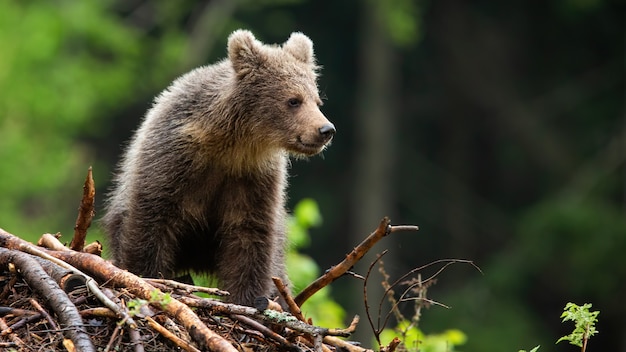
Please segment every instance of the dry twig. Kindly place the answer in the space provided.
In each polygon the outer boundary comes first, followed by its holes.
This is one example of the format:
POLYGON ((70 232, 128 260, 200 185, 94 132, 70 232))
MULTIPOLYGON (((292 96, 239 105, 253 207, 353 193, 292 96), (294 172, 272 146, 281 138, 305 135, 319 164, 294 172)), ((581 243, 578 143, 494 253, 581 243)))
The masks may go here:
POLYGON ((89 167, 83 189, 83 194, 74 230, 74 235, 70 244, 70 249, 77 251, 82 251, 85 245, 85 241, 87 230, 90 226, 95 213, 94 209, 95 195, 95 187, 92 172, 92 167, 89 167))
POLYGON ((172 280, 164 279, 147 278, 143 279, 154 286, 161 285, 160 287, 169 288, 169 290, 176 289, 188 293, 199 293, 197 292, 205 293, 210 295, 223 296, 227 296, 231 294, 226 291, 215 288, 211 288, 198 286, 187 284, 172 280))
POLYGON ((287 304, 292 315, 294 315, 299 321, 307 322, 302 314, 300 307, 296 304, 288 289, 284 284, 280 278, 276 277, 271 277, 279 293, 284 300, 287 304))
POLYGON ((32 288, 39 293, 40 296, 45 298, 48 304, 55 312, 64 328, 64 332, 67 337, 72 340, 74 345, 78 347, 80 351, 96 351, 89 337, 82 328, 82 320, 76 308, 69 299, 65 293, 58 285, 42 268, 37 261, 30 256, 19 251, 4 248, 0 248, 0 263, 7 266, 9 262, 14 263, 32 288))
POLYGON ((389 218, 385 217, 381 221, 377 229, 347 255, 343 261, 329 270, 323 275, 308 286, 295 297, 295 302, 299 307, 313 294, 334 281, 340 277, 349 270, 379 241, 384 237, 393 232, 406 231, 417 231, 419 227, 402 225, 398 226, 391 226, 389 218))

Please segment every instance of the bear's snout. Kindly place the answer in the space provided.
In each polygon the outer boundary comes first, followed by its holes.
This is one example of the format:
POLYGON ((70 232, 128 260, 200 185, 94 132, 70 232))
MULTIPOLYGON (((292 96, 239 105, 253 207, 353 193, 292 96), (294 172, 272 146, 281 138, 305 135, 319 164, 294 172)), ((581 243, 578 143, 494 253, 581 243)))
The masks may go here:
POLYGON ((319 127, 319 132, 323 139, 325 143, 329 141, 330 141, 336 132, 335 126, 331 123, 329 122, 320 128, 319 127))
POLYGON ((313 134, 309 137, 308 142, 313 147, 318 149, 315 153, 318 153, 329 144, 336 132, 335 125, 327 120, 322 126, 317 129, 318 135, 313 134))
POLYGON ((311 156, 319 153, 327 147, 336 132, 335 125, 326 120, 321 127, 316 128, 312 128, 305 133, 288 143, 287 148, 289 151, 293 152, 297 155, 311 156))

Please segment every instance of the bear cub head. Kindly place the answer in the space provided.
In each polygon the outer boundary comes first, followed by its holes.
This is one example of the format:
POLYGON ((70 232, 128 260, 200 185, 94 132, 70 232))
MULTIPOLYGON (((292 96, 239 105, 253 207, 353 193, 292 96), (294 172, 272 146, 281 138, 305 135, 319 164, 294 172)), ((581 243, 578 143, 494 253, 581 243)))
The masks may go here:
POLYGON ((312 41, 302 33, 293 33, 283 45, 266 45, 255 39, 252 33, 246 30, 237 30, 231 34, 228 40, 228 57, 235 74, 235 81, 231 97, 236 97, 241 120, 248 120, 238 125, 248 127, 254 132, 249 134, 242 132, 250 146, 285 150, 295 156, 310 156, 320 153, 331 141, 336 131, 334 126, 320 110, 322 102, 319 96, 317 85, 318 66, 315 61, 312 41))

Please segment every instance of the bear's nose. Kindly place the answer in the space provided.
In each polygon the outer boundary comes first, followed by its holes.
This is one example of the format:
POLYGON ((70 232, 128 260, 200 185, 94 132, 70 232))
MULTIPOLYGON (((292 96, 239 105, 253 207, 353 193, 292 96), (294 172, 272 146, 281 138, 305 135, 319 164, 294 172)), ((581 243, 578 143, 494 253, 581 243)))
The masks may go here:
POLYGON ((318 130, 323 137, 328 138, 332 137, 336 132, 335 126, 331 123, 328 123, 324 125, 318 130))

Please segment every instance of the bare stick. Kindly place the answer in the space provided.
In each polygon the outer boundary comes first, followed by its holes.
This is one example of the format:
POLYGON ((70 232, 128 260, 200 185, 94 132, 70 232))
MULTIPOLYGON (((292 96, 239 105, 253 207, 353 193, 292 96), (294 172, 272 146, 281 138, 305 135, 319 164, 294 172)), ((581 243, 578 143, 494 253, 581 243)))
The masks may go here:
POLYGON ((14 331, 30 323, 39 320, 43 316, 39 313, 35 313, 31 315, 30 315, 11 325, 9 328, 10 331, 1 331, 0 336, 3 336, 10 332, 14 331))
POLYGON ((156 302, 155 304, 160 308, 162 308, 181 322, 188 330, 193 339, 203 348, 218 352, 236 352, 237 350, 227 341, 222 337, 207 327, 189 307, 174 299, 165 296, 165 294, 130 272, 120 269, 99 257, 84 253, 74 252, 51 252, 52 255, 79 267, 86 271, 91 273, 102 281, 109 281, 115 285, 125 287, 131 293, 143 299, 156 302), (162 305, 157 303, 166 301, 169 303, 162 305))
POLYGON ((58 285, 43 269, 35 259, 31 256, 16 250, 12 250, 4 248, 0 248, 0 261, 5 265, 10 262, 14 263, 18 267, 27 283, 31 287, 40 295, 45 298, 50 307, 54 310, 62 324, 66 327, 65 334, 67 338, 71 339, 75 346, 82 351, 95 351, 95 348, 89 337, 82 328, 83 322, 76 308, 69 299, 65 293, 58 285))
MULTIPOLYGON (((90 291, 105 305, 120 315, 127 324, 133 328, 137 326, 134 319, 108 298, 100 289, 95 280, 70 264, 69 260, 63 260, 64 255, 58 256, 62 253, 66 256, 70 257, 74 254, 78 255, 81 252, 75 252, 70 250, 56 251, 46 251, 37 247, 26 241, 16 236, 11 234, 0 228, 0 245, 10 249, 14 249, 43 258, 71 271, 76 274, 84 276, 86 280, 85 284, 90 291), (55 256, 52 254, 58 254, 55 256)), ((77 263, 82 263, 79 259, 77 263)), ((95 259, 100 257, 93 256, 95 259)), ((101 257, 100 261, 104 261, 101 257)))
POLYGON ((364 348, 350 343, 344 340, 338 338, 334 336, 325 336, 323 340, 326 343, 346 350, 350 352, 373 352, 373 350, 364 348))
POLYGON ((252 319, 243 315, 235 314, 231 317, 249 326, 262 333, 263 335, 276 341, 285 347, 291 349, 295 349, 295 346, 282 336, 276 333, 267 327, 252 319))
POLYGON ((231 293, 215 288, 211 288, 192 285, 187 284, 179 282, 172 280, 164 279, 146 278, 145 281, 152 284, 154 283, 163 285, 170 288, 175 289, 181 290, 187 293, 191 293, 200 292, 218 296, 227 296, 231 293))
POLYGON ((108 318, 115 319, 119 319, 119 316, 114 312, 108 308, 104 307, 96 307, 92 308, 89 308, 79 311, 79 314, 84 317, 87 316, 95 316, 108 318))
POLYGON ((34 308, 36 309, 43 315, 50 325, 52 329, 57 330, 59 329, 58 325, 55 322, 50 315, 35 299, 31 298, 29 301, 34 308))
POLYGON ((343 261, 337 265, 333 267, 323 275, 308 286, 295 297, 295 303, 300 306, 317 291, 331 283, 340 277, 356 264, 376 243, 386 236, 393 232, 404 231, 414 231, 418 230, 418 226, 408 226, 404 225, 398 226, 390 226, 390 221, 388 217, 384 217, 381 221, 377 229, 372 233, 368 237, 349 253, 343 261))
POLYGON ((113 346, 113 344, 118 337, 123 331, 121 325, 117 324, 112 334, 106 347, 105 346, 104 352, 106 352, 110 351, 113 346))
POLYGON ((92 167, 89 167, 83 189, 83 196, 79 207, 79 211, 74 229, 74 235, 69 248, 76 251, 82 251, 85 244, 85 241, 87 230, 90 226, 95 212, 94 210, 95 190, 94 182, 92 174, 92 167))
POLYGON ((22 349, 26 346, 24 342, 14 333, 12 332, 6 323, 4 319, 5 318, 0 318, 0 329, 4 334, 4 331, 8 331, 9 339, 16 345, 22 349))
POLYGON ((289 291, 280 278, 276 277, 271 277, 279 293, 287 304, 292 315, 294 315, 297 319, 301 321, 306 322, 306 321, 302 313, 300 308, 295 302, 289 291))
POLYGON ((53 250, 68 250, 70 249, 66 247, 59 241, 60 233, 55 234, 45 233, 39 239, 37 243, 37 246, 39 246, 47 248, 53 250))
POLYGON ((84 252, 96 255, 101 256, 103 248, 102 244, 98 241, 96 241, 87 245, 83 248, 83 252, 84 252))
POLYGON ((141 335, 138 329, 131 328, 127 326, 127 328, 130 340, 134 348, 134 352, 145 352, 145 350, 142 342, 141 341, 141 335))
POLYGON ((227 303, 218 300, 187 296, 183 296, 176 299, 188 306, 192 307, 209 308, 212 314, 221 314, 228 315, 239 314, 270 323, 283 326, 292 330, 312 335, 316 335, 320 334, 324 336, 335 333, 339 336, 346 337, 350 335, 335 329, 331 329, 314 326, 298 320, 294 317, 287 313, 282 313, 269 310, 260 312, 256 308, 227 303))
MULTIPOLYGON (((164 305, 163 309, 180 321, 189 331, 191 336, 202 348, 206 348, 216 352, 234 352, 238 351, 222 337, 208 328, 190 308, 175 299, 170 299, 162 292, 130 272, 118 268, 100 257, 85 253, 70 251, 44 251, 0 228, 0 247, 12 248, 30 252, 37 252, 41 256, 61 265, 65 264, 77 272, 82 273, 73 266, 75 266, 89 273, 103 282, 108 281, 117 286, 126 287, 129 292, 143 299, 161 302, 170 301, 164 305)), ((89 277, 87 283, 94 283, 95 288, 101 292, 93 279, 89 277)), ((119 310, 115 304, 111 302, 113 306, 119 310)), ((121 310, 119 314, 125 314, 121 310)), ((129 317, 125 319, 133 319, 129 317)))
POLYGON ((179 347, 189 352, 201 352, 193 346, 188 342, 180 338, 172 333, 160 324, 150 317, 145 317, 145 319, 152 328, 171 341, 179 347))
POLYGON ((339 328, 334 328, 329 329, 329 335, 338 336, 347 336, 351 335, 355 331, 358 324, 361 318, 357 315, 355 315, 349 326, 346 328, 341 329, 339 328))
MULTIPOLYGON (((279 293, 284 300, 287 304, 292 315, 294 315, 299 321, 307 322, 301 311, 300 307, 296 304, 288 288, 287 288, 279 277, 271 277, 279 293)), ((323 352, 330 352, 330 349, 322 344, 321 342, 314 338, 304 339, 307 343, 312 343, 316 348, 320 347, 323 352)))
POLYGON ((385 349, 386 352, 394 352, 398 346, 401 342, 401 341, 398 337, 394 337, 393 339, 385 349))
MULTIPOLYGON (((380 311, 378 316, 377 326, 375 328, 370 312, 370 308, 368 300, 367 284, 373 268, 377 262, 379 262, 384 255, 389 251, 385 250, 380 254, 377 255, 376 259, 372 262, 368 268, 363 285, 363 293, 365 308, 366 315, 371 328, 374 333, 374 337, 375 337, 379 345, 381 344, 379 334, 380 336, 380 311)), ((385 291, 385 296, 387 293, 385 291)), ((378 309, 380 310, 380 305, 378 309)))

